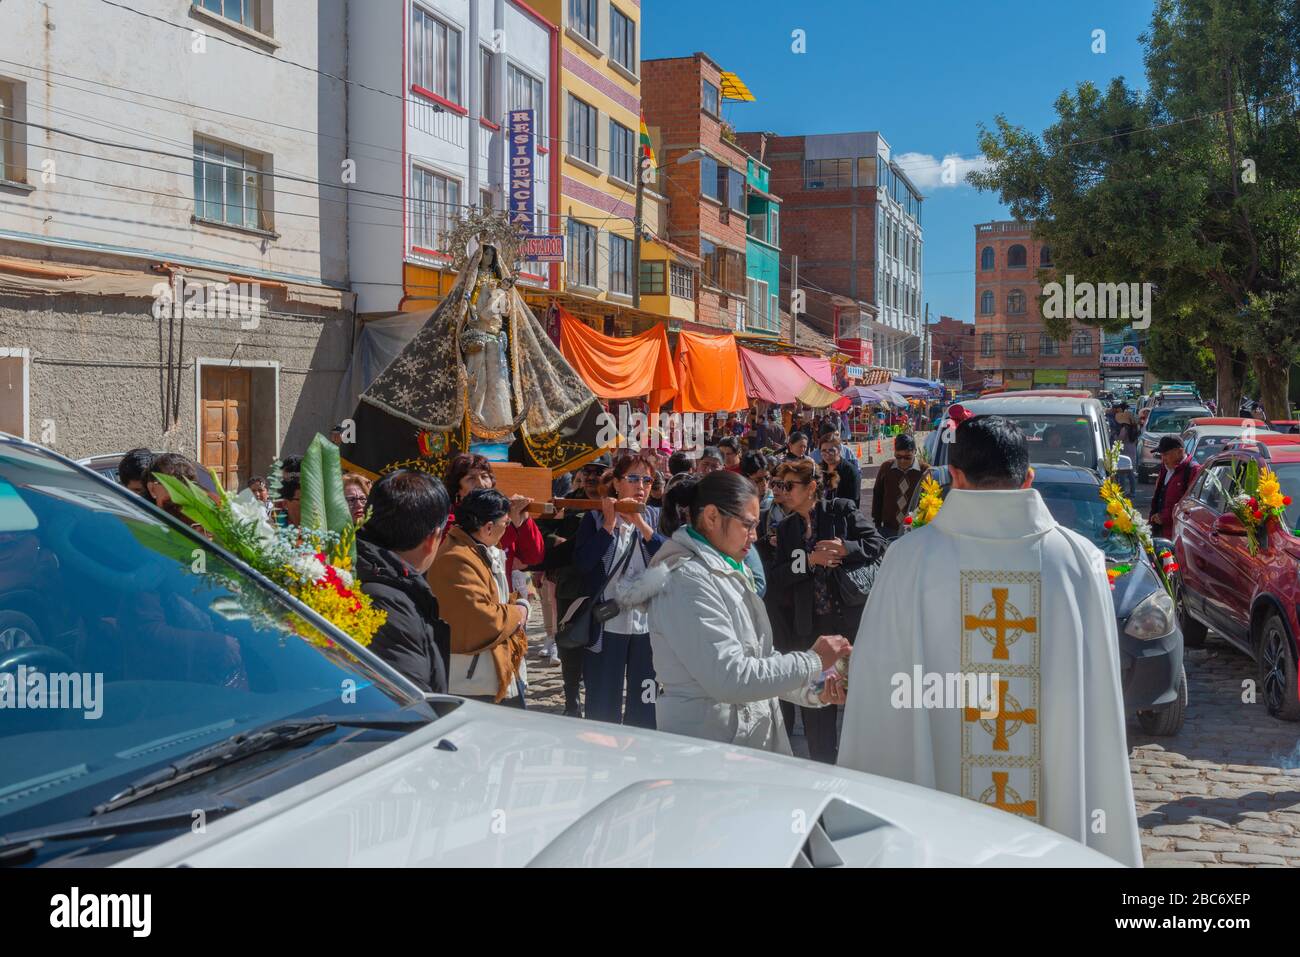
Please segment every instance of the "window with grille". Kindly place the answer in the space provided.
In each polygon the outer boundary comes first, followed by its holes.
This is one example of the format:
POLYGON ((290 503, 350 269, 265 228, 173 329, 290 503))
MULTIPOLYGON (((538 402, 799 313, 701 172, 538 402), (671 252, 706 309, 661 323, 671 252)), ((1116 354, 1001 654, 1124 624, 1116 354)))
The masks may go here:
POLYGON ((569 284, 595 288, 597 284, 596 265, 596 240, 597 232, 595 228, 579 221, 570 219, 567 231, 568 253, 567 260, 569 284))
POLYGON ((1007 354, 1014 356, 1021 356, 1025 355, 1025 347, 1023 334, 1009 334, 1007 338, 1008 342, 1007 354))
POLYGON ((1007 264, 1008 268, 1025 268, 1027 261, 1027 256, 1025 247, 1018 244, 1010 247, 1007 253, 1007 264))
POLYGON ((643 260, 640 264, 640 290, 642 295, 665 295, 667 286, 667 264, 664 260, 648 261, 643 260))
POLYGON ((0 79, 0 179, 24 184, 27 180, 26 162, 25 85, 13 80, 0 79))
POLYGON ((1044 356, 1058 356, 1060 352, 1059 342, 1047 333, 1040 333, 1040 354, 1044 356))
POLYGON ((510 64, 507 68, 508 110, 532 109, 534 113, 534 124, 538 145, 545 145, 547 111, 544 97, 542 81, 510 64))
POLYGON ((232 22, 267 35, 271 34, 271 24, 263 9, 263 0, 193 0, 193 6, 205 10, 232 22))
POLYGON ((720 116, 720 92, 717 86, 707 81, 702 81, 702 109, 716 117, 720 116))
POLYGON ((848 189, 852 184, 853 161, 848 159, 805 160, 805 189, 848 189))
POLYGON ((992 291, 986 290, 981 295, 980 304, 981 302, 980 310, 981 314, 990 315, 994 314, 994 295, 992 291))
POLYGON ((986 357, 992 357, 994 353, 994 335, 991 333, 983 333, 981 336, 981 356, 986 357))
POLYGON ((611 292, 630 295, 632 291, 632 240, 612 234, 609 237, 609 288, 611 292))
POLYGON ((495 73, 494 65, 495 61, 493 52, 488 47, 480 47, 480 70, 481 90, 480 115, 494 122, 499 122, 500 118, 497 111, 495 73))
POLYGON ((413 83, 454 103, 460 104, 461 38, 460 31, 431 15, 418 6, 412 5, 411 57, 411 75, 413 83))
POLYGON ((264 175, 267 162, 265 155, 202 137, 196 137, 194 143, 194 170, 195 216, 201 220, 252 229, 267 230, 272 229, 271 218, 264 204, 264 175))
POLYGON ((597 122, 598 112, 596 108, 570 94, 569 99, 569 154, 593 166, 597 164, 598 144, 597 122))
POLYGON ((633 183, 634 179, 636 138, 632 130, 611 119, 610 124, 610 175, 627 183, 633 183))
POLYGON ((598 0, 570 0, 569 6, 570 12, 570 26, 576 31, 593 44, 598 44, 599 40, 598 27, 598 13, 599 5, 598 0))
POLYGON ((1023 314, 1026 310, 1026 298, 1022 290, 1013 290, 1008 294, 1007 305, 1007 312, 1012 315, 1023 314))
POLYGON ((625 15, 616 6, 610 4, 611 35, 610 56, 613 61, 628 71, 636 73, 636 23, 625 15))
POLYGON ((694 299, 694 275, 692 270, 687 267, 675 263, 670 266, 671 286, 671 294, 679 298, 694 299))
POLYGON ((1092 354, 1093 340, 1091 333, 1087 332, 1076 332, 1072 341, 1072 354, 1076 356, 1086 356, 1092 354))
POLYGON ((412 169, 411 190, 411 206, 412 244, 427 250, 444 251, 445 240, 458 217, 460 205, 460 183, 454 179, 417 166, 412 169))

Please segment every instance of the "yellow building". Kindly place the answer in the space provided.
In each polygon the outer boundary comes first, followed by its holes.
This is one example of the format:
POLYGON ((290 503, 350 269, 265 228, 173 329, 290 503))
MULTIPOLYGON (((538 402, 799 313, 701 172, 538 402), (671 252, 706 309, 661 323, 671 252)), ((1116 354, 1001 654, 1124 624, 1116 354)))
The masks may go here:
MULTIPOLYGON (((640 312, 632 308, 635 281, 634 230, 639 153, 641 6, 637 0, 533 0, 533 8, 560 28, 560 87, 559 124, 547 146, 561 151, 559 226, 565 236, 566 260, 563 269, 561 302, 572 312, 600 327, 627 333, 642 328, 654 318, 644 302, 640 312)), ((643 216, 648 225, 660 218, 657 206, 661 199, 647 194, 643 216)), ((670 315, 666 296, 649 300, 661 304, 660 315, 670 315)))

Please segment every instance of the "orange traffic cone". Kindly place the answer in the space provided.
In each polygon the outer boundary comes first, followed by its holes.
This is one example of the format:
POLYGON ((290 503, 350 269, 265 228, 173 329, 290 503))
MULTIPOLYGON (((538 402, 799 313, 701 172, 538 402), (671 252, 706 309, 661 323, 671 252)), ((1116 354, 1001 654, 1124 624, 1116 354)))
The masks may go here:
POLYGON ((876 451, 875 449, 877 455, 882 454, 882 448, 881 437, 877 436, 876 451))

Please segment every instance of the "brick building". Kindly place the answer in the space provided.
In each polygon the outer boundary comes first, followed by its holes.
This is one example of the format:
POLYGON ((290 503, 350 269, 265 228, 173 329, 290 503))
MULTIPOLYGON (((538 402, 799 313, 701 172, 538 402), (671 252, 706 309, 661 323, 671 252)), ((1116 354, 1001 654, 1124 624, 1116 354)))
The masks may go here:
POLYGON ((1098 329, 1073 322, 1067 341, 1059 341, 1047 333, 1039 306, 1040 287, 1039 272, 1053 267, 1050 247, 1033 239, 1030 225, 1011 221, 999 221, 975 225, 977 367, 988 385, 1011 389, 1052 388, 1100 388, 1100 345, 1098 329))
POLYGON ((642 61, 642 105, 648 127, 657 146, 660 175, 657 191, 668 197, 668 240, 700 257, 702 264, 697 305, 697 321, 703 325, 744 332, 747 296, 746 255, 748 232, 746 179, 751 157, 735 140, 735 134, 720 116, 727 86, 724 70, 704 53, 689 56, 642 61))
POLYGON ((983 375, 977 364, 977 332, 975 324, 947 316, 941 316, 937 322, 929 324, 928 329, 931 340, 931 354, 938 367, 938 377, 960 391, 978 390, 982 387, 983 375))
MULTIPOLYGON (((792 256, 799 256, 799 284, 808 294, 808 317, 815 326, 835 335, 841 351, 851 355, 856 364, 873 365, 902 374, 929 375, 924 359, 921 208, 924 200, 892 157, 892 148, 879 133, 867 132, 802 136, 767 136, 764 162, 771 168, 770 188, 782 198, 781 256, 787 281, 792 256)), ((741 133, 740 142, 754 152, 763 134, 741 133)))

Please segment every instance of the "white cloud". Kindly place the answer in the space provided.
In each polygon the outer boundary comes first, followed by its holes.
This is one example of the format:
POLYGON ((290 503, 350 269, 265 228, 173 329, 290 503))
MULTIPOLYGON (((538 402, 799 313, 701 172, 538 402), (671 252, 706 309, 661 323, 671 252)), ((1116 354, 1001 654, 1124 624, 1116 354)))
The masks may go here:
POLYGON ((941 160, 930 154, 911 152, 898 154, 893 160, 900 166, 908 178, 920 189, 925 191, 966 185, 966 177, 968 173, 985 169, 989 164, 983 155, 972 158, 966 158, 957 153, 946 154, 941 160))

